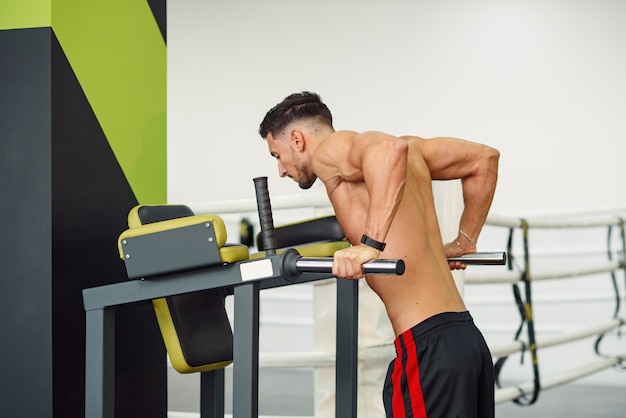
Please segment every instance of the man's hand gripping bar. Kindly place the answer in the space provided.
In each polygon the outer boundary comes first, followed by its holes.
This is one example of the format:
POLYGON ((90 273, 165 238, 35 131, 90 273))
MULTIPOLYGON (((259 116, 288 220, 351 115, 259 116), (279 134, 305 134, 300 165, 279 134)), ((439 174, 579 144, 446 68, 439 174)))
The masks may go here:
MULTIPOLYGON (((285 254, 283 261, 283 271, 286 277, 291 277, 296 278, 299 274, 306 273, 332 273, 333 257, 328 257, 310 258, 300 257, 297 251, 293 250, 293 253, 285 254)), ((364 274, 373 274, 402 275, 405 271, 405 265, 404 260, 398 260, 380 259, 362 264, 364 274)), ((506 264, 506 253, 502 252, 486 252, 482 253, 467 254, 459 257, 448 258, 448 262, 455 261, 460 261, 469 265, 502 265, 506 264)))
MULTIPOLYGON (((267 177, 258 177, 254 179, 258 210, 261 227, 261 238, 267 255, 276 255, 277 244, 267 183, 267 177)), ((288 280, 293 281, 302 273, 332 273, 333 257, 307 258, 301 257, 296 249, 288 249, 282 255, 282 274, 288 280)), ((365 274, 378 274, 401 275, 405 272, 405 264, 403 260, 396 260, 378 259, 363 264, 363 270, 365 274)), ((489 252, 482 253, 467 254, 459 257, 449 258, 448 261, 459 261, 466 264, 497 265, 506 265, 506 252, 489 252)))
MULTIPOLYGON (((267 184, 267 177, 253 178, 255 187, 258 210, 261 227, 261 238, 267 255, 275 255, 277 246, 273 221, 271 206, 267 184)), ((287 280, 295 280, 300 274, 307 273, 332 273, 332 269, 333 257, 305 258, 301 257, 296 249, 288 249, 282 255, 282 273, 287 280)), ((364 274, 385 274, 402 275, 405 270, 405 265, 403 260, 374 260, 363 265, 364 274)))

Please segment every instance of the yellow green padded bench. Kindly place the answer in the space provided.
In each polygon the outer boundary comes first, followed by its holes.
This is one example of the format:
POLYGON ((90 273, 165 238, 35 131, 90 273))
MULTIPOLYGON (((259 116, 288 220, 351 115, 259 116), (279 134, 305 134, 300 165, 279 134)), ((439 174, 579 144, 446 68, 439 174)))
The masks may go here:
MULTIPOLYGON (((146 278, 173 273, 200 268, 220 265, 248 259, 248 246, 226 244, 226 229, 223 221, 218 215, 194 215, 189 207, 182 205, 164 205, 160 206, 138 206, 132 209, 128 216, 129 229, 121 234, 118 241, 120 256, 124 259, 129 279, 146 278)), ((152 301, 157 319, 170 360, 174 368, 181 373, 202 372, 224 367, 232 362, 232 330, 224 307, 225 292, 222 288, 155 299, 152 301)))
MULTIPOLYGON (((196 269, 213 267, 249 259, 248 246, 226 243, 226 229, 223 221, 218 215, 196 215, 185 205, 169 205, 149 206, 145 205, 133 208, 128 215, 129 229, 121 234, 118 241, 120 256, 124 261, 129 279, 143 279, 158 280, 159 276, 180 273, 196 269)), ((232 362, 233 340, 232 331, 223 303, 228 289, 212 289, 197 292, 159 298, 152 301, 165 345, 173 367, 181 373, 202 372, 224 367, 232 362)), ((278 247, 295 247, 299 254, 305 257, 331 257, 335 251, 349 246, 334 216, 326 216, 275 228, 278 247)), ((251 255, 255 259, 264 257, 266 253, 261 252, 251 255)), ((261 241, 257 238, 259 249, 264 250, 261 241)))
MULTIPOLYGON (((325 279, 332 276, 332 257, 302 257, 296 249, 290 247, 278 254, 277 248, 285 244, 269 238, 274 230, 267 187, 256 187, 264 178, 256 178, 255 184, 263 241, 268 243, 265 257, 248 258, 247 247, 228 251, 218 217, 197 217, 187 207, 136 208, 138 222, 130 221, 129 230, 120 236, 119 249, 131 280, 83 289, 83 303, 86 315, 85 362, 85 416, 92 418, 110 418, 114 416, 115 394, 115 312, 118 307, 128 304, 163 299, 167 302, 166 320, 159 323, 165 340, 178 344, 183 357, 196 350, 203 354, 215 344, 219 353, 232 345, 232 356, 208 358, 196 362, 184 357, 183 371, 210 370, 201 374, 201 417, 224 417, 224 364, 233 360, 233 391, 237 394, 237 402, 233 404, 233 418, 243 418, 258 415, 259 294, 261 290, 286 286, 295 280, 302 283, 325 279), (197 301, 196 312, 183 310, 184 315, 179 315, 178 307, 188 308, 192 303, 169 303, 179 298, 207 292, 214 299, 210 302, 197 301), (188 324, 187 319, 198 315, 202 319, 192 323, 204 336, 209 335, 208 343, 186 338, 187 331, 176 327, 188 324), (224 296, 233 292, 234 334, 223 310, 224 296), (215 337, 216 322, 227 331, 215 337), (206 306, 215 307, 215 312, 206 314, 206 306)), ((336 405, 337 417, 356 416, 356 394, 357 324, 358 280, 337 280, 337 324, 336 405)), ((404 267, 402 260, 373 260, 370 271, 367 263, 363 267, 365 274, 402 274, 404 267)), ((330 240, 341 240, 343 234, 330 240)))
MULTIPOLYGON (((201 373, 201 417, 224 417, 224 365, 233 360, 233 391, 239 395, 233 407, 233 418, 258 416, 259 291, 288 285, 297 278, 299 283, 310 282, 331 277, 332 258, 327 256, 348 245, 343 239, 343 235, 330 237, 327 241, 344 241, 328 247, 326 243, 318 241, 312 244, 326 246, 327 253, 311 252, 298 244, 312 239, 293 225, 286 229, 276 228, 277 243, 263 237, 268 244, 265 257, 259 254, 249 258, 247 246, 227 245, 224 223, 218 216, 196 215, 187 207, 178 205, 137 207, 131 211, 129 230, 120 235, 119 246, 130 280, 96 287, 83 289, 83 303, 86 315, 85 363, 85 415, 94 418, 110 418, 114 415, 115 376, 113 372, 115 360, 115 312, 117 307, 132 303, 165 300, 164 318, 158 318, 169 355, 178 355, 184 359, 175 365, 182 372, 209 370, 201 373), (231 293, 234 298, 234 335, 223 306, 225 295, 231 293), (298 245, 299 250, 289 248, 279 253, 278 248, 298 245), (295 228, 296 233, 284 235, 284 231, 295 228), (300 240, 297 244, 291 241, 293 236, 300 240)), ((356 385, 358 282, 353 280, 337 280, 336 365, 336 416, 356 418, 356 385)), ((362 266, 366 274, 403 274, 404 268, 403 260, 375 260, 362 266)), ((266 186, 265 193, 256 192, 262 231, 274 230, 266 186)), ((154 305, 160 316, 158 302, 154 305)))
MULTIPOLYGON (((344 234, 334 215, 307 219, 298 222, 282 225, 275 228, 275 234, 277 245, 279 249, 276 253, 281 253, 281 248, 295 248, 302 257, 331 257, 334 252, 349 246, 344 234)), ((265 256, 265 250, 263 241, 259 232, 256 237, 256 245, 259 252, 250 255, 251 259, 265 256)))

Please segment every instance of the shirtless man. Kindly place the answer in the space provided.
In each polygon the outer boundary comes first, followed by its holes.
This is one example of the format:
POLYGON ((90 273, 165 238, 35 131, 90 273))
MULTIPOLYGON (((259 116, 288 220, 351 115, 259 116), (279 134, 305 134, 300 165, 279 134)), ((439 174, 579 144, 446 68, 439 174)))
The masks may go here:
POLYGON ((403 259, 407 268, 402 276, 365 275, 367 282, 383 301, 396 336, 395 343, 397 358, 390 364, 383 392, 383 400, 387 417, 439 417, 488 418, 494 416, 494 390, 492 358, 480 331, 476 328, 455 285, 450 269, 466 267, 459 263, 447 263, 446 258, 476 251, 476 242, 489 210, 496 186, 499 151, 484 145, 451 138, 425 139, 413 136, 398 137, 379 132, 334 131, 331 113, 316 93, 305 92, 292 94, 268 112, 259 129, 260 135, 267 140, 270 154, 277 159, 280 177, 291 177, 303 189, 310 188, 318 177, 323 182, 339 223, 352 246, 334 254, 333 275, 353 280, 363 277, 362 264, 373 259, 403 259), (443 244, 434 207, 431 180, 462 179, 464 206, 457 238, 451 243, 443 244))

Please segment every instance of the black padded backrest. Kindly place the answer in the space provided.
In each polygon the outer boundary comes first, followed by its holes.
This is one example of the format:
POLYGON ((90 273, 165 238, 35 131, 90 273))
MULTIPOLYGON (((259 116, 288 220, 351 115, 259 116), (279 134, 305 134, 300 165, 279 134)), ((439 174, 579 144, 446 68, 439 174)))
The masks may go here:
MULTIPOLYGON (((212 289, 192 293, 165 297, 180 347, 187 364, 192 367, 200 367, 217 363, 232 361, 233 353, 232 329, 224 306, 225 293, 224 289, 212 289)), ((148 205, 137 208, 137 215, 142 225, 196 215, 189 207, 184 205, 148 205)))
POLYGON ((151 206, 142 206, 138 208, 138 216, 142 224, 146 224, 180 218, 194 216, 193 212, 187 205, 155 205, 151 206))
MULTIPOLYGON (((344 239, 345 235, 337 220, 335 215, 330 216, 321 217, 281 226, 275 228, 275 235, 278 248, 284 248, 317 242, 330 241, 339 241, 344 239)), ((256 244, 259 251, 265 251, 260 232, 256 237, 256 244)))
POLYGON ((204 365, 232 361, 233 357, 233 340, 231 326, 225 310, 224 299, 225 295, 223 289, 211 289, 198 292, 167 297, 167 302, 173 323, 175 327, 183 354, 189 366, 200 367, 204 365))

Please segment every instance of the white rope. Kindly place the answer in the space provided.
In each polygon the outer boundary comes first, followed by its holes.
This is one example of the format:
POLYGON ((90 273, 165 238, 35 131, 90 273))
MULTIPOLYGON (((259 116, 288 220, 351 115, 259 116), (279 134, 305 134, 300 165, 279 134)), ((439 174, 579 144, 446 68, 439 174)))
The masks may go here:
MULTIPOLYGON (((555 374, 541 379, 541 384, 542 390, 546 390, 569 383, 581 378, 601 371, 616 365, 626 356, 626 352, 624 356, 615 357, 599 360, 582 366, 578 368, 555 374)), ((494 396, 495 405, 511 401, 523 395, 532 393, 534 387, 532 381, 513 386, 509 386, 496 390, 494 396)), ((197 413, 175 412, 168 412, 168 418, 197 418, 201 415, 197 413)), ((334 366, 334 358, 332 363, 334 366)))
MULTIPOLYGON (((587 338, 618 328, 623 322, 619 319, 614 319, 604 323, 591 326, 568 332, 564 332, 552 337, 537 338, 536 344, 537 348, 547 348, 587 338)), ((523 340, 519 340, 490 347, 491 352, 493 357, 502 357, 528 349, 528 343, 523 340)))
POLYGON ((521 279, 521 273, 514 271, 508 271, 495 272, 483 270, 476 271, 466 271, 465 276, 465 285, 471 284, 475 285, 484 284, 511 284, 519 282, 521 279))
MULTIPOLYGON (((531 281, 538 281, 579 277, 589 275, 614 271, 624 266, 618 261, 606 261, 595 264, 576 268, 539 271, 532 271, 530 277, 531 281)), ((467 271, 465 278, 465 283, 477 285, 482 284, 510 284, 520 282, 522 273, 513 271, 494 272, 486 271, 467 271)))
MULTIPOLYGON (((263 368, 304 368, 327 367, 335 365, 335 352, 304 351, 302 352, 283 352, 259 353, 259 366, 263 368)), ((536 344, 538 348, 547 348, 583 339, 607 332, 617 328, 624 323, 625 319, 613 319, 613 320, 550 337, 538 338, 536 344)), ((379 362, 388 363, 393 357, 395 352, 393 344, 369 347, 360 351, 358 360, 368 363, 375 363, 379 362)), ((495 345, 490 345, 489 348, 494 358, 507 356, 528 349, 528 343, 521 340, 495 345)))
MULTIPOLYGON (((255 198, 247 198, 242 199, 206 202, 194 202, 186 204, 198 215, 203 214, 219 214, 232 213, 253 212, 257 212, 257 203, 255 198)), ((298 193, 290 195, 280 195, 271 197, 271 203, 272 209, 322 208, 330 207, 331 204, 326 194, 318 192, 312 192, 308 193, 298 193)))
POLYGON ((531 272, 531 280, 535 281, 555 279, 572 278, 595 274, 600 273, 604 273, 613 271, 623 266, 617 261, 609 261, 589 266, 569 269, 549 270, 538 272, 531 272))
MULTIPOLYGON (((542 391, 569 383, 573 381, 581 378, 601 371, 620 363, 623 357, 613 357, 596 361, 582 366, 578 368, 569 370, 540 379, 542 391)), ((506 387, 496 390, 494 398, 496 404, 502 403, 513 400, 523 395, 532 393, 534 388, 534 383, 530 381, 519 385, 506 387)))
MULTIPOLYGON (((593 214, 581 212, 572 212, 568 217, 557 213, 553 217, 541 216, 526 218, 527 223, 530 228, 580 228, 619 225, 620 217, 615 213, 626 213, 626 208, 615 208, 612 214, 593 214)), ((276 195, 271 197, 272 209, 322 208, 332 207, 326 194, 322 191, 312 191, 287 195, 276 195)), ((193 202, 185 204, 197 214, 217 214, 251 212, 257 212, 257 204, 255 198, 238 199, 217 201, 193 202)), ((522 219, 518 217, 493 214, 490 214, 486 221, 486 225, 514 228, 521 227, 522 219)))
MULTIPOLYGON (((539 229, 572 228, 590 228, 612 226, 621 226, 622 214, 626 214, 626 208, 617 208, 609 213, 584 213, 556 214, 524 218, 528 227, 539 229)), ((259 366, 266 368, 314 368, 335 366, 335 352, 311 351, 307 352, 271 353, 259 353, 259 366)), ((572 278, 610 272, 624 267, 623 260, 616 261, 609 260, 581 267, 547 270, 531 271, 530 280, 537 281, 572 278)), ((623 324, 623 319, 614 319, 607 322, 548 337, 538 338, 536 342, 537 349, 551 347, 598 335, 617 328, 623 324)), ((604 370, 621 362, 624 357, 610 357, 541 379, 542 390, 565 384, 588 375, 604 370)), ((283 196, 272 196, 272 209, 329 208, 331 205, 325 193, 311 191, 306 193, 283 196)), ((257 204, 255 198, 223 201, 191 203, 187 205, 197 214, 214 213, 218 214, 256 212, 257 204)), ((497 271, 482 269, 466 272, 465 283, 474 285, 485 284, 512 284, 521 281, 521 273, 514 271, 497 271)), ((367 347, 359 351, 359 361, 376 363, 383 362, 387 363, 396 355, 392 344, 373 347, 367 347)), ((502 388, 496 391, 494 400, 497 404, 515 399, 534 390, 534 383, 530 381, 518 385, 502 388)), ((521 352, 528 349, 528 343, 522 340, 489 346, 494 358, 521 352)), ((499 227, 514 228, 522 227, 523 218, 490 214, 486 221, 486 225, 499 227)))
MULTIPOLYGON (((571 218, 560 216, 552 218, 543 217, 531 218, 525 218, 529 228, 540 228, 544 229, 551 228, 580 228, 599 227, 616 225, 620 225, 620 216, 604 214, 594 216, 590 215, 585 217, 571 218)), ((520 228, 522 225, 522 219, 518 217, 505 216, 499 215, 489 215, 486 221, 486 225, 514 228, 520 228)))
POLYGON ((316 351, 312 351, 308 352, 283 352, 259 353, 259 367, 264 368, 310 368, 334 366, 335 364, 335 353, 316 351))

